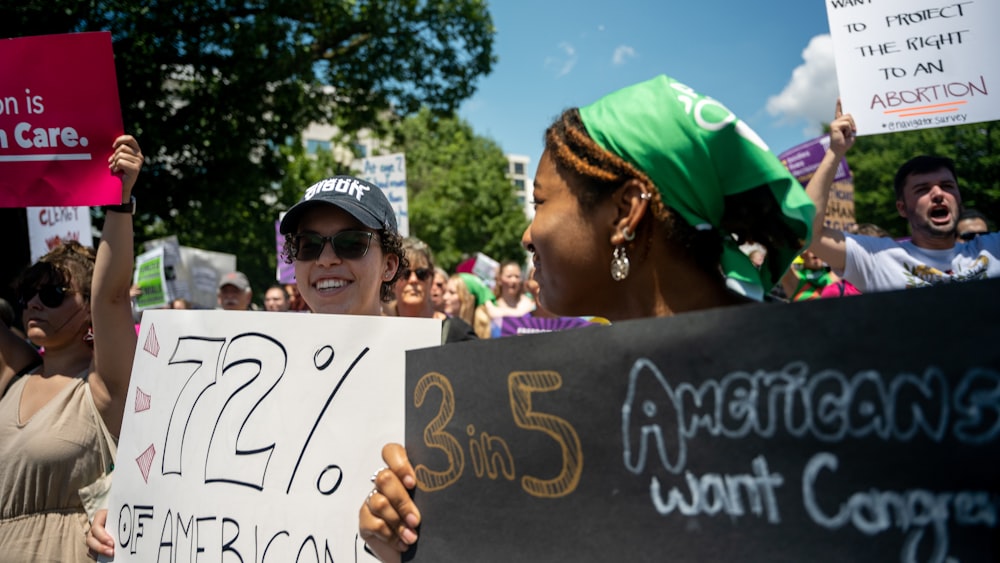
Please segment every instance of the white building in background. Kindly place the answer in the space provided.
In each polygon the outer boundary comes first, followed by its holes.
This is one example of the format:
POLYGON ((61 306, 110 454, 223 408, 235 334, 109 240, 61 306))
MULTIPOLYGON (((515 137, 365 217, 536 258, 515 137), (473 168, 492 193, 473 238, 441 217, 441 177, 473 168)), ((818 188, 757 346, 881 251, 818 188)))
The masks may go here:
MULTIPOLYGON (((335 126, 313 122, 302 134, 303 143, 308 154, 314 154, 318 151, 333 151, 335 160, 359 168, 361 159, 377 156, 383 148, 382 143, 369 135, 367 131, 361 131, 355 149, 357 156, 348 147, 333 142, 332 139, 340 135, 340 131, 335 126)), ((533 178, 529 176, 530 157, 522 155, 506 154, 508 164, 506 175, 511 182, 516 199, 529 221, 534 215, 532 200, 533 178)))
POLYGON ((529 169, 530 157, 522 155, 507 154, 506 156, 508 163, 507 176, 510 180, 513 186, 515 196, 524 211, 526 217, 530 220, 534 214, 534 208, 531 203, 532 199, 533 178, 529 177, 529 169))
MULTIPOLYGON (((340 130, 332 125, 317 123, 313 122, 302 134, 303 143, 308 154, 314 154, 318 151, 333 151, 335 160, 342 163, 351 164, 356 160, 355 154, 347 146, 333 143, 332 139, 340 135, 340 130)), ((360 131, 357 143, 353 148, 358 151, 357 158, 364 158, 375 155, 376 149, 380 146, 378 141, 370 136, 367 130, 360 131)))

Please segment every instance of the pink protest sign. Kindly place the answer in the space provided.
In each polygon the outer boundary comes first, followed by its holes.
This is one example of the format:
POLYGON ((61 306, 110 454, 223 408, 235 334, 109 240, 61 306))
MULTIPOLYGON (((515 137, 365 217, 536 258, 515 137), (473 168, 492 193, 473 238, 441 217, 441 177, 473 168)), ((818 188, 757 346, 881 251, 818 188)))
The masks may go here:
POLYGON ((107 160, 111 154, 113 141, 123 132, 110 32, 85 33, 0 39, 0 123, 0 207, 105 205, 121 203, 121 181, 109 172, 107 160))

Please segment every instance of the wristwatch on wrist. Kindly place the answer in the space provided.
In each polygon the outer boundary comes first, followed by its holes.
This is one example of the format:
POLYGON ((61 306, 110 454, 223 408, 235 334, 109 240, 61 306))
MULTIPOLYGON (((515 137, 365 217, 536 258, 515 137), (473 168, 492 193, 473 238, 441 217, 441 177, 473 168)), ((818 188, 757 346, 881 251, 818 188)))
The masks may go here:
POLYGON ((109 205, 102 208, 105 212, 128 213, 135 216, 136 206, 136 200, 134 196, 131 196, 129 201, 118 205, 109 205))

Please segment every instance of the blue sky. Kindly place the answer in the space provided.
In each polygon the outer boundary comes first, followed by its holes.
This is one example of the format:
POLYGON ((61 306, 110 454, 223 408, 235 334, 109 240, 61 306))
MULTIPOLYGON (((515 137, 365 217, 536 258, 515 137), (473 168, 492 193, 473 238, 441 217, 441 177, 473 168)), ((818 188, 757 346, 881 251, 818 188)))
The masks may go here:
POLYGON ((821 124, 831 121, 837 92, 836 75, 825 5, 821 0, 770 0, 766 2, 741 2, 730 0, 700 0, 693 2, 669 0, 491 0, 489 6, 497 31, 494 48, 499 59, 490 75, 479 80, 477 93, 461 105, 459 113, 479 135, 493 138, 505 152, 530 156, 532 174, 542 151, 542 132, 563 109, 587 104, 608 93, 664 73, 721 102, 755 130, 776 154, 821 133, 821 124))

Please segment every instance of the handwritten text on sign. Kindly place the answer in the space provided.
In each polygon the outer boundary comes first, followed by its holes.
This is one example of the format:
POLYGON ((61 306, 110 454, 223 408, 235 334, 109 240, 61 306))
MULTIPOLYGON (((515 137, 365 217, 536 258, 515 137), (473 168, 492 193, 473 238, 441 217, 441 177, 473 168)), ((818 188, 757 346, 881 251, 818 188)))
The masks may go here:
POLYGON ((398 153, 389 155, 371 157, 363 159, 360 177, 380 187, 383 191, 391 204, 397 220, 398 230, 402 236, 409 236, 407 180, 405 154, 398 153))
POLYGON ((414 561, 502 561, 647 560, 653 552, 685 561, 995 561, 1000 508, 996 471, 1000 453, 1000 354, 991 344, 1000 334, 993 319, 1000 307, 994 298, 1000 280, 787 306, 742 307, 463 345, 452 349, 418 350, 407 354, 407 447, 420 484, 415 499, 423 517, 414 561), (948 309, 979 307, 972 319, 975 342, 928 333, 921 322, 930 304, 948 309), (482 528, 503 520, 503 528, 483 535, 482 528), (868 326, 864 340, 846 327, 868 326))
POLYGON ((1000 3, 993 0, 826 0, 830 30, 836 48, 835 56, 840 93, 845 109, 853 114, 860 134, 875 134, 994 120, 1000 118, 1000 59, 994 55, 1000 48, 995 28, 1000 18, 1000 3))
POLYGON ((32 262, 36 262, 43 256, 64 241, 74 240, 86 246, 93 246, 93 241, 89 208, 84 206, 74 207, 31 207, 26 210, 32 262))
POLYGON ((262 561, 351 561, 368 559, 356 537, 358 508, 371 487, 368 476, 381 465, 381 445, 402 439, 402 397, 404 349, 440 344, 440 322, 424 319, 247 312, 154 310, 144 313, 109 506, 109 527, 116 535, 116 561, 262 561))

